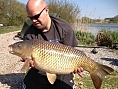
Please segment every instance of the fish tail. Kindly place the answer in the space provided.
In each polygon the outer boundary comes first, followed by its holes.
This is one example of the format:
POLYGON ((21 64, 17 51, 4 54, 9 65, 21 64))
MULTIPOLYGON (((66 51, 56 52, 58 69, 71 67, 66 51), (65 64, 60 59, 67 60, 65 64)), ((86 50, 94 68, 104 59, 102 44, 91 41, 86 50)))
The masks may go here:
POLYGON ((113 69, 107 66, 99 64, 97 64, 98 66, 97 70, 91 72, 90 74, 94 85, 96 89, 100 89, 102 83, 102 79, 107 75, 114 71, 113 69))

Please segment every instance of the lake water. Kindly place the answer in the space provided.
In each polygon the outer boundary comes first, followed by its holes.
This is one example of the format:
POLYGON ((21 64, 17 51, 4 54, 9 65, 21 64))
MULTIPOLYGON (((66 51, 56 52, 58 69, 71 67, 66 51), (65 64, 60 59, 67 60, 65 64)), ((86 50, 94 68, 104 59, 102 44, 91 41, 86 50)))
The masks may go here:
POLYGON ((78 30, 82 30, 92 32, 90 33, 94 34, 95 37, 99 31, 103 29, 109 30, 118 31, 118 24, 77 24, 79 25, 75 25, 75 29, 78 30))

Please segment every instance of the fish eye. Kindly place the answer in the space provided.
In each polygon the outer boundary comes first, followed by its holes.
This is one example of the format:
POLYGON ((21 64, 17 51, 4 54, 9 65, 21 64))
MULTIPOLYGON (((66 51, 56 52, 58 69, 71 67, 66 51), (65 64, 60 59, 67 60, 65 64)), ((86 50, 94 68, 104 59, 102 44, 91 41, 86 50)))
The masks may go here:
POLYGON ((16 46, 21 47, 21 44, 17 43, 16 46))
POLYGON ((18 44, 19 47, 22 47, 20 46, 22 45, 18 44))

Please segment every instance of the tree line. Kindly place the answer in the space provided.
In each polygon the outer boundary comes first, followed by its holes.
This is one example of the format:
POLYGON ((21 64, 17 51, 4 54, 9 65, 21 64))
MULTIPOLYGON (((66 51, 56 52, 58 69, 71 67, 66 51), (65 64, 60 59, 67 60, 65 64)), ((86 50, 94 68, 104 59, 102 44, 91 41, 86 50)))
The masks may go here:
POLYGON ((21 3, 16 0, 0 0, 0 23, 5 25, 6 26, 17 26, 21 24, 25 21, 27 17, 26 18, 25 4, 21 3))
POLYGON ((117 15, 112 18, 105 18, 106 21, 108 19, 109 20, 108 23, 118 23, 118 15, 117 15))
POLYGON ((92 19, 88 17, 82 17, 82 18, 78 20, 78 23, 86 24, 87 23, 118 23, 118 15, 115 16, 111 18, 99 19, 92 19))

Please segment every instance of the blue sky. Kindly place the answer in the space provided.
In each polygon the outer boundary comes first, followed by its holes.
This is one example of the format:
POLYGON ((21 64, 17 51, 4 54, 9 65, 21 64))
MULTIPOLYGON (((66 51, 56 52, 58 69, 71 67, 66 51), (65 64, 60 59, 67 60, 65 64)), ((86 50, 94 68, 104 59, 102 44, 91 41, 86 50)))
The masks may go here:
MULTIPOLYGON (((110 18, 115 16, 118 15, 118 0, 67 0, 69 1, 76 4, 80 7, 80 12, 81 10, 80 15, 81 17, 85 16, 89 17, 93 19, 99 19, 110 18)), ((25 3, 29 0, 19 0, 17 1, 27 4, 25 3)))

